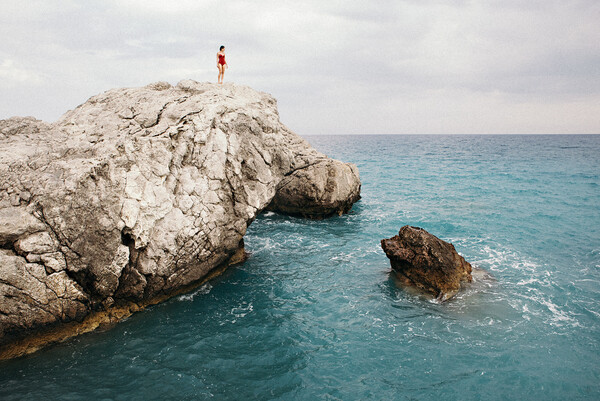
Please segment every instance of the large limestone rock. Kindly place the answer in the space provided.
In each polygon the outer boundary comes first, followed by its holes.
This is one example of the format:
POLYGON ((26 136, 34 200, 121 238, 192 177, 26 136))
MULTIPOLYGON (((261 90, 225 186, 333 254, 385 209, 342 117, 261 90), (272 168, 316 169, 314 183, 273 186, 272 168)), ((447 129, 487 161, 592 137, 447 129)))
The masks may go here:
POLYGON ((275 196, 269 208, 283 213, 312 218, 322 218, 337 214, 347 213, 355 202, 360 199, 360 182, 357 166, 350 164, 343 164, 332 160, 325 162, 320 162, 295 171, 280 182, 275 196))
POLYGON ((92 314, 127 305, 143 305, 198 282, 215 269, 231 261, 240 252, 247 227, 264 208, 318 217, 347 211, 359 197, 360 183, 356 166, 329 159, 280 123, 274 98, 243 86, 202 83, 186 80, 173 87, 167 83, 158 83, 139 88, 114 89, 93 97, 51 125, 28 117, 0 121, 0 342, 0 348, 23 336, 68 322, 79 321, 92 314))
POLYGON ((381 245, 388 258, 394 271, 404 279, 406 284, 413 285, 434 295, 439 301, 444 301, 455 295, 459 290, 462 282, 472 282, 472 267, 464 258, 457 253, 453 245, 440 239, 420 228, 407 225, 401 228, 398 235, 391 238, 381 240, 381 245))

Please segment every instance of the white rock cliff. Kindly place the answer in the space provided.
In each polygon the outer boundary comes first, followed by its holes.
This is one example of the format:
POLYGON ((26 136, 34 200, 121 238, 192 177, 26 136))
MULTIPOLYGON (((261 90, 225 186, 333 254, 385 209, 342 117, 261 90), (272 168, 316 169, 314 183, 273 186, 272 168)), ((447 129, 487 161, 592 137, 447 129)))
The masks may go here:
POLYGON ((0 120, 0 357, 11 357, 120 318, 151 303, 155 303, 206 278, 213 270, 239 259, 235 255, 243 251, 243 237, 250 222, 267 207, 280 212, 316 218, 347 212, 360 197, 360 181, 356 166, 326 158, 280 122, 275 101, 270 95, 232 84, 220 85, 185 80, 173 87, 167 83, 156 83, 140 88, 114 89, 93 97, 51 125, 29 117, 0 120))

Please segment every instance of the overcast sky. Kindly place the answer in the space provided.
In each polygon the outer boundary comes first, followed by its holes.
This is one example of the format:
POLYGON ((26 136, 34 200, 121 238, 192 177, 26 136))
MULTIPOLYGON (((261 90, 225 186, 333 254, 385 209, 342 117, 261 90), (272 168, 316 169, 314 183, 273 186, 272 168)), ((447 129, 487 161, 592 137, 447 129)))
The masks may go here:
POLYGON ((282 122, 300 134, 600 133, 600 0, 495 0, 315 1, 107 0, 0 0, 0 119, 16 115, 31 115, 50 122, 91 96, 112 88, 139 86, 161 80, 174 84, 183 78, 217 82, 216 53, 220 44, 225 45, 229 67, 224 81, 248 85, 277 97, 282 122))

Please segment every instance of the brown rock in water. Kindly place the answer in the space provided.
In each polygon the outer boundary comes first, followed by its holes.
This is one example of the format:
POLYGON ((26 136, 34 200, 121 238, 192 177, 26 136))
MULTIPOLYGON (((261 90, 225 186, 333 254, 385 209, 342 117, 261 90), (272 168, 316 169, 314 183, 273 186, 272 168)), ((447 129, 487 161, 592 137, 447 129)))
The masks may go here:
POLYGON ((472 267, 464 258, 457 253, 453 245, 440 239, 420 228, 407 225, 401 228, 398 235, 381 241, 381 245, 388 258, 394 271, 405 278, 408 283, 433 294, 438 300, 443 301, 447 300, 456 294, 459 290, 462 282, 472 282, 472 267))

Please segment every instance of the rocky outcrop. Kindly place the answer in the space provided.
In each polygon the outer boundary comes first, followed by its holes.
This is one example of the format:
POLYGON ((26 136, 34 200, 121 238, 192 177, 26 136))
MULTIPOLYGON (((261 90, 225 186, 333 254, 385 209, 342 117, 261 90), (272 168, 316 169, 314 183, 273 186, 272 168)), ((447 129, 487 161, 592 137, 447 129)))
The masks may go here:
POLYGON ((348 212, 354 203, 360 199, 360 183, 357 166, 350 164, 343 164, 333 160, 322 163, 318 163, 295 171, 281 181, 277 188, 277 191, 268 209, 283 213, 316 219, 328 217, 335 214, 341 215, 348 212))
POLYGON ((398 235, 391 238, 381 240, 381 246, 389 259, 392 267, 397 274, 404 278, 405 284, 412 285, 432 294, 440 301, 448 300, 458 292, 462 282, 472 282, 472 267, 464 258, 457 253, 453 245, 440 239, 420 228, 407 225, 401 228, 398 235))
POLYGON ((139 88, 114 89, 93 97, 52 125, 30 118, 16 118, 0 121, 0 346, 0 353, 15 355, 14 342, 36 332, 45 333, 47 342, 68 337, 68 333, 47 337, 47 333, 59 327, 92 321, 88 327, 98 326, 98 322, 120 317, 204 280, 208 275, 243 256, 243 236, 253 219, 270 204, 272 210, 318 217, 347 211, 359 197, 360 183, 356 166, 328 159, 280 123, 274 98, 243 86, 209 84, 186 80, 173 87, 167 83, 158 83, 139 88))

